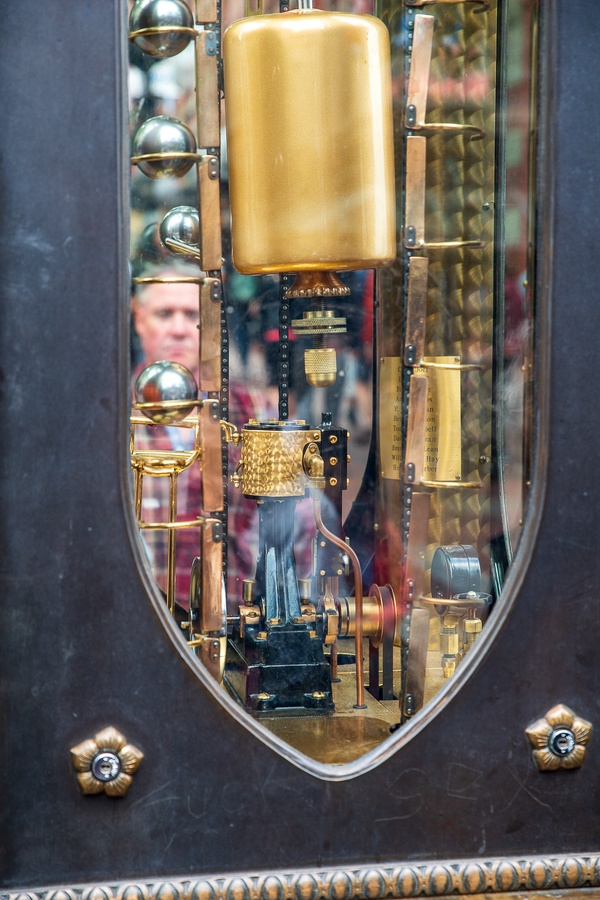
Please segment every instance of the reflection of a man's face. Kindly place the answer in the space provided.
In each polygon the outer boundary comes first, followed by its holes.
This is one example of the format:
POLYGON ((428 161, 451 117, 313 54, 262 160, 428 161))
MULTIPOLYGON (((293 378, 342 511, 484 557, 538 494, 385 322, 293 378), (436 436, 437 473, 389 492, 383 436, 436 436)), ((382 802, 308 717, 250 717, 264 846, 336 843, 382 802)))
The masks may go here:
POLYGON ((197 376, 199 363, 198 358, 199 292, 197 285, 192 283, 158 283, 145 285, 139 299, 133 306, 135 328, 139 337, 146 364, 160 360, 166 360, 183 364, 197 376))

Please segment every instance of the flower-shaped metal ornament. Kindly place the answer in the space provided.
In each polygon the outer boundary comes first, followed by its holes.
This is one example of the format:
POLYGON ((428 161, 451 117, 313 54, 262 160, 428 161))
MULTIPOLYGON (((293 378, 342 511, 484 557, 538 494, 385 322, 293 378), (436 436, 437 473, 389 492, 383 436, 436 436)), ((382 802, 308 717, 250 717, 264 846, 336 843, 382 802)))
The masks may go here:
POLYGON ((83 794, 98 794, 103 792, 112 797, 121 797, 126 793, 132 783, 132 776, 137 770, 143 758, 143 753, 132 744, 128 744, 125 737, 110 725, 96 734, 93 739, 87 739, 70 750, 80 789, 83 794))
POLYGON ((533 747, 533 759, 539 771, 552 771, 560 768, 571 769, 581 767, 592 730, 592 723, 580 718, 569 707, 559 704, 546 713, 545 718, 538 720, 526 729, 526 733, 533 747))

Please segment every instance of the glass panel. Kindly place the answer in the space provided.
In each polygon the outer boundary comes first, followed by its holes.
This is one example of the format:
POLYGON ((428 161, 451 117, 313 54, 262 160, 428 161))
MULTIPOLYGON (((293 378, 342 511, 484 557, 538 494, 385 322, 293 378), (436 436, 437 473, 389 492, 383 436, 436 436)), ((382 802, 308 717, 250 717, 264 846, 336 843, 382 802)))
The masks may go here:
POLYGON ((360 0, 289 10, 286 4, 247 10, 229 0, 139 0, 130 6, 130 80, 132 151, 132 453, 136 514, 154 578, 190 649, 245 713, 314 760, 340 765, 359 758, 408 722, 452 678, 490 617, 520 533, 531 463, 534 87, 531 80, 536 17, 532 1, 383 0, 376 11, 360 0), (222 66, 219 35, 228 24, 222 66))

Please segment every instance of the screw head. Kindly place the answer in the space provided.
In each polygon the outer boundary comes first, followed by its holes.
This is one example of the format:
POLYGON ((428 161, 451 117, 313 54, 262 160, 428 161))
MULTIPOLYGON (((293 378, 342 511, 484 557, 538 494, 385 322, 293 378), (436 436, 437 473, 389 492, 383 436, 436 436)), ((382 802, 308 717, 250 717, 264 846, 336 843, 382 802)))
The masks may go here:
POLYGON ((572 752, 575 746, 576 742, 575 736, 571 729, 564 726, 557 726, 551 733, 548 738, 548 747, 553 754, 560 757, 566 756, 572 752))
POLYGON ((91 765, 91 771, 95 778, 102 782, 109 782, 114 780, 119 774, 121 770, 121 763, 119 757, 115 753, 108 751, 100 751, 93 759, 91 765))

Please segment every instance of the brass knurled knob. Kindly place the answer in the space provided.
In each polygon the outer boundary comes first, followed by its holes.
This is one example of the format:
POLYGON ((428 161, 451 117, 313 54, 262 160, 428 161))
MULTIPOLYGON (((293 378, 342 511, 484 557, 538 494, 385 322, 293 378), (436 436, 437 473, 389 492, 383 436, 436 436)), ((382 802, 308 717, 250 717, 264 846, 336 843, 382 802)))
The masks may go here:
POLYGON ((314 387, 326 387, 335 383, 337 372, 336 350, 332 348, 312 348, 305 351, 304 357, 305 371, 307 382, 314 387))

